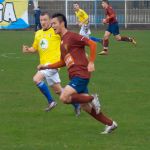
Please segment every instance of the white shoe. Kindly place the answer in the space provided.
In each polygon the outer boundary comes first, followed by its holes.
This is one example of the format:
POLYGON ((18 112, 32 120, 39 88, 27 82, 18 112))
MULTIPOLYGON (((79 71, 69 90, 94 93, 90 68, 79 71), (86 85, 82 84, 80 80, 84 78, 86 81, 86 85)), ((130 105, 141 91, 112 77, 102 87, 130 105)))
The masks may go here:
POLYGON ((49 103, 47 108, 45 108, 45 112, 46 110, 47 112, 54 108, 57 104, 57 102, 53 101, 50 103, 49 103))
POLYGON ((113 124, 110 126, 106 125, 105 129, 102 133, 101 131, 101 134, 106 134, 110 133, 118 127, 117 123, 114 121, 113 120, 113 124))
POLYGON ((100 107, 101 107, 99 99, 97 94, 94 94, 92 95, 94 98, 91 103, 96 112, 96 114, 99 114, 100 112, 100 107))

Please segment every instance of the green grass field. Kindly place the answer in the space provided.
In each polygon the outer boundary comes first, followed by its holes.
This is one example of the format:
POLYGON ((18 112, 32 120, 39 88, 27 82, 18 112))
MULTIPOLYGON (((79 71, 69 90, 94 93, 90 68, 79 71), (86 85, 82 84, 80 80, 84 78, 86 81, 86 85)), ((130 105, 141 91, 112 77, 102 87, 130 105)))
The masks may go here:
MULTIPOLYGON (((150 148, 150 41, 150 31, 139 31, 134 30, 130 31, 123 31, 122 35, 130 35, 136 37, 138 43, 137 48, 128 43, 114 41, 113 36, 110 41, 110 52, 108 56, 97 56, 96 63, 96 70, 93 74, 89 87, 91 93, 96 92, 101 95, 102 108, 105 113, 118 122, 119 127, 115 132, 109 135, 102 135, 99 133, 103 130, 104 126, 83 112, 79 118, 75 118, 72 106, 62 104, 59 100, 58 96, 53 95, 58 102, 58 105, 55 109, 48 113, 44 112, 43 110, 47 104, 45 98, 41 94, 32 81, 32 77, 35 73, 38 62, 38 56, 34 55, 26 55, 22 54, 21 49, 22 44, 32 44, 34 33, 27 31, 0 31, 0 114, 0 150, 149 150, 150 148)), ((68 81, 68 77, 65 69, 61 69, 60 73, 63 87, 68 81)), ((100 35, 95 33, 96 36, 102 36, 103 31, 101 31, 100 35)), ((101 44, 98 47, 98 51, 102 50, 101 44)))

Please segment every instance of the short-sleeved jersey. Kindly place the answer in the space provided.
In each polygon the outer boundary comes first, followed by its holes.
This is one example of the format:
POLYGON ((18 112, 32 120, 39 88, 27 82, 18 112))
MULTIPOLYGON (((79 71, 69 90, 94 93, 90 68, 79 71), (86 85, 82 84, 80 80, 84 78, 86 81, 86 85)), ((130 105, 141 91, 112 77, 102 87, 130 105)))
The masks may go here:
POLYGON ((69 31, 62 37, 61 48, 61 56, 62 60, 64 60, 66 65, 68 69, 69 77, 71 80, 74 77, 78 77, 86 79, 88 79, 90 78, 90 74, 87 69, 88 63, 89 62, 85 52, 85 46, 88 45, 88 42, 90 40, 76 33, 74 33, 69 31))
POLYGON ((111 24, 117 22, 116 15, 116 14, 112 7, 110 5, 106 8, 108 9, 105 9, 105 12, 106 16, 110 17, 111 16, 113 15, 114 17, 108 20, 110 21, 107 23, 111 24))
MULTIPOLYGON (((89 16, 88 15, 84 10, 80 9, 77 11, 75 11, 76 16, 79 22, 82 23, 86 18, 87 20, 89 16)), ((88 21, 87 21, 83 24, 88 24, 88 21)))
POLYGON ((34 41, 32 47, 33 45, 33 48, 37 50, 39 54, 40 60, 40 64, 45 64, 52 63, 50 64, 58 62, 60 59, 61 54, 60 53, 60 45, 61 39, 59 35, 55 33, 53 28, 51 28, 47 30, 46 31, 42 30, 37 31, 35 37, 34 41))

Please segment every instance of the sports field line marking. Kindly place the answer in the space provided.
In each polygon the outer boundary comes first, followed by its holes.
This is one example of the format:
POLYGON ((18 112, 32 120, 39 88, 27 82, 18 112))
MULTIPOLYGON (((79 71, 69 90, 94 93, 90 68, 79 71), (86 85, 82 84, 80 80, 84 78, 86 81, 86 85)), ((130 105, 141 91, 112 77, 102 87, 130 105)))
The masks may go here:
POLYGON ((1 54, 1 57, 7 58, 11 58, 20 59, 21 57, 16 56, 15 57, 16 53, 5 53, 1 54))

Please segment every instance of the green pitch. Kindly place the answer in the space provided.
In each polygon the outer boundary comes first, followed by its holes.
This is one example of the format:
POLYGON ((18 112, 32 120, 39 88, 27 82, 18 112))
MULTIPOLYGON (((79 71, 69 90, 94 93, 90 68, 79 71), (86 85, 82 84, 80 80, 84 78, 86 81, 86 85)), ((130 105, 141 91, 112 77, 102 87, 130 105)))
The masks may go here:
MULTIPOLYGON (((47 103, 45 99, 41 94, 32 81, 32 77, 35 73, 38 62, 38 55, 28 55, 22 54, 21 50, 22 44, 31 44, 35 33, 27 31, 0 31, 0 150, 146 150, 150 149, 150 31, 123 31, 122 35, 130 35, 136 37, 137 43, 137 47, 125 42, 118 42, 111 38, 110 43, 110 52, 108 56, 97 56, 96 63, 96 70, 93 74, 89 87, 91 92, 96 92, 100 95, 103 111, 109 116, 118 122, 119 127, 115 132, 109 135, 101 135, 100 133, 104 128, 104 126, 83 112, 79 118, 75 118, 72 106, 62 104, 59 100, 58 96, 53 95, 58 102, 58 106, 51 112, 47 113, 43 111, 47 103)), ((63 86, 67 83, 68 78, 66 73, 66 69, 61 69, 60 73, 63 86)), ((103 32, 102 30, 99 34, 92 34, 96 36, 102 36, 103 32)), ((98 51, 103 50, 100 44, 98 47, 98 51)))

